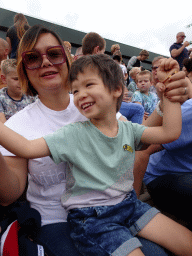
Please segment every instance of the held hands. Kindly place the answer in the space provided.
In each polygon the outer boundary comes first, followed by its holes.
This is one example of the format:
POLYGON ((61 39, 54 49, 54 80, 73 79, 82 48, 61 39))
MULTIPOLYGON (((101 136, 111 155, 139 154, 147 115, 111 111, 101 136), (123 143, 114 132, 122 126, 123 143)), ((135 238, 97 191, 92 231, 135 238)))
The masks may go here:
POLYGON ((156 86, 156 88, 159 98, 162 99, 163 95, 167 97, 170 101, 184 103, 188 98, 188 84, 186 80, 185 79, 185 74, 183 71, 179 71, 179 66, 176 60, 171 59, 173 58, 166 59, 166 58, 161 60, 161 64, 157 70, 157 74, 159 81, 159 82, 156 86))

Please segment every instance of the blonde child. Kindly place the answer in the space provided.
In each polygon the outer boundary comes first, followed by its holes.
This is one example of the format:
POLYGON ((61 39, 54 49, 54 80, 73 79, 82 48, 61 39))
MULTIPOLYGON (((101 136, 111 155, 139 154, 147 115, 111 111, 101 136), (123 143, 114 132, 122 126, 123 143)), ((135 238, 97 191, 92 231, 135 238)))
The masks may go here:
POLYGON ((20 83, 18 79, 17 69, 17 61, 14 59, 6 59, 1 62, 1 69, 2 73, 1 76, 2 82, 7 86, 0 90, 0 121, 4 123, 5 122, 14 114, 35 101, 35 98, 30 96, 26 96, 22 91, 20 83))
MULTIPOLYGON (((63 127, 53 134, 34 140, 30 141, 12 131, 0 123, 0 144, 16 155, 26 158, 35 158, 49 156, 57 163, 64 161, 68 161, 68 169, 66 174, 67 182, 67 190, 61 199, 63 205, 68 212, 68 221, 71 226, 71 236, 83 255, 119 255, 126 256, 143 255, 140 249, 141 244, 135 236, 138 235, 157 243, 178 255, 191 255, 192 247, 192 233, 184 227, 163 215, 156 209, 138 200, 132 187, 133 181, 133 170, 135 150, 141 148, 141 143, 168 143, 178 138, 181 132, 181 108, 179 103, 172 103, 164 97, 164 108, 163 125, 156 127, 147 127, 129 122, 117 121, 116 114, 120 107, 123 94, 124 81, 121 69, 113 60, 105 55, 91 55, 82 57, 73 63, 69 76, 69 80, 74 98, 74 104, 83 115, 90 120, 76 123, 63 127)), ((161 81, 168 83, 167 77, 178 67, 177 63, 171 59, 162 61, 160 68, 161 81)))
POLYGON ((140 104, 144 107, 145 111, 144 115, 144 119, 145 119, 152 114, 153 110, 154 111, 158 101, 158 98, 156 94, 152 92, 150 92, 150 88, 152 85, 152 75, 150 71, 146 70, 145 71, 141 71, 141 72, 137 74, 136 79, 137 86, 138 90, 134 92, 134 93, 132 96, 132 102, 140 104))
POLYGON ((133 67, 129 73, 129 74, 132 79, 132 80, 128 85, 128 90, 132 92, 133 94, 137 89, 136 79, 137 73, 138 75, 141 71, 141 68, 139 67, 133 67))

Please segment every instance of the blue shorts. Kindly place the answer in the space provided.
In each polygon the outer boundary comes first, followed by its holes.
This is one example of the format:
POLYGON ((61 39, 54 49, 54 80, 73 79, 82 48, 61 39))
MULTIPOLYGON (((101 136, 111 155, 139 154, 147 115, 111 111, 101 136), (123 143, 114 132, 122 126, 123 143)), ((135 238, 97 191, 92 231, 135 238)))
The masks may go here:
POLYGON ((135 237, 139 231, 141 231, 159 211, 145 203, 144 203, 137 199, 134 189, 121 203, 110 206, 99 206, 95 207, 79 208, 71 210, 68 215, 68 220, 71 230, 71 237, 78 249, 83 255, 114 256, 125 256, 137 248, 142 246, 139 240, 135 237))

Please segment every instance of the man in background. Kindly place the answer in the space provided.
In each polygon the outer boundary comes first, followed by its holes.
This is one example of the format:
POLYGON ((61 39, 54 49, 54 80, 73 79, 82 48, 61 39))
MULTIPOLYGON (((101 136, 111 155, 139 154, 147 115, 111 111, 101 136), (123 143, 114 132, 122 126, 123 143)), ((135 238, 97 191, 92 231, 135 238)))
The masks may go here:
POLYGON ((184 32, 178 32, 176 36, 176 43, 172 44, 169 50, 172 58, 176 60, 177 60, 178 63, 180 67, 180 70, 182 70, 183 66, 183 60, 187 58, 188 59, 190 54, 192 50, 192 48, 189 49, 185 48, 191 44, 187 41, 183 42, 186 37, 184 32))

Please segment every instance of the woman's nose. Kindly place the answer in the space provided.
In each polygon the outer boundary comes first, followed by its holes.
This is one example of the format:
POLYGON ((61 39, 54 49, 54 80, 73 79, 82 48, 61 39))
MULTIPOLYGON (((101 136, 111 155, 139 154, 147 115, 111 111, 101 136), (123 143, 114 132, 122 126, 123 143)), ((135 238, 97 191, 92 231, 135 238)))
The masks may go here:
POLYGON ((48 66, 53 66, 53 64, 48 60, 50 59, 48 59, 46 54, 42 54, 42 62, 41 67, 48 66))

